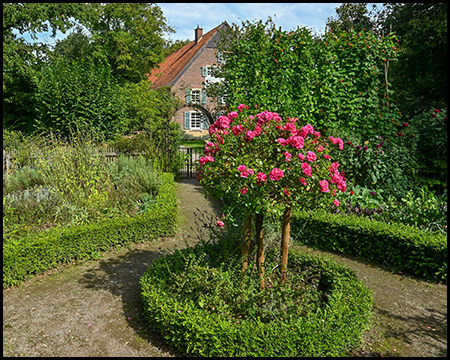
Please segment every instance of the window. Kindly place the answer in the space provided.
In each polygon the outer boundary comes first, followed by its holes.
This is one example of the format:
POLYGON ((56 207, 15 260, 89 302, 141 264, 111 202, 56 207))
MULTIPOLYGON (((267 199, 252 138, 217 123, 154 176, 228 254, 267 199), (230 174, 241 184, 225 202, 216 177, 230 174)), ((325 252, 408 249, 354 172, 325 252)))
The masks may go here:
POLYGON ((200 102, 200 92, 201 94, 200 90, 192 90, 191 95, 191 102, 195 104, 199 104, 200 102))
POLYGON ((190 127, 191 130, 201 130, 202 128, 202 114, 199 112, 191 112, 191 116, 190 127))
POLYGON ((204 89, 187 89, 186 92, 186 103, 201 104, 205 104, 207 103, 207 99, 206 90, 204 89))
POLYGON ((202 113, 198 111, 186 111, 188 112, 184 112, 184 128, 187 130, 203 130, 208 129, 208 122, 204 117, 202 113))
POLYGON ((215 66, 214 66, 207 65, 202 67, 202 76, 205 77, 209 77, 213 76, 213 72, 215 68, 215 66))

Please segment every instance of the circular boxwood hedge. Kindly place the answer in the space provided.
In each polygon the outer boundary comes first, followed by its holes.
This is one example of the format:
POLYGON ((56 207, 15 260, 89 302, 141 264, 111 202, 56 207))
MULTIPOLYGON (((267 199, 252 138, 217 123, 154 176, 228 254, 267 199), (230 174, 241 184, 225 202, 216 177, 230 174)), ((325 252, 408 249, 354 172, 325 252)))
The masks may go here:
POLYGON ((266 287, 264 291, 259 290, 259 276, 256 271, 241 272, 238 256, 233 255, 226 257, 222 247, 220 257, 214 249, 203 244, 182 250, 154 261, 140 280, 140 290, 145 316, 151 329, 161 333, 168 342, 186 354, 202 356, 346 356, 351 349, 361 345, 363 333, 368 327, 372 314, 373 300, 371 292, 356 277, 354 272, 344 266, 324 257, 290 250, 288 269, 288 281, 283 285, 276 284, 277 271, 266 257, 266 287))

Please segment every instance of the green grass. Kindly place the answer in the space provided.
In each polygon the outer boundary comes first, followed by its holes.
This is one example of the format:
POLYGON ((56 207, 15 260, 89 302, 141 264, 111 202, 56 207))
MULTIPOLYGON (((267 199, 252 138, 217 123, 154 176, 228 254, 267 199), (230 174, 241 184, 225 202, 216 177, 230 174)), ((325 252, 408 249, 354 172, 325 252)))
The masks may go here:
POLYGON ((193 141, 183 141, 182 140, 181 145, 184 146, 191 148, 204 148, 205 142, 203 141, 191 140, 193 141))

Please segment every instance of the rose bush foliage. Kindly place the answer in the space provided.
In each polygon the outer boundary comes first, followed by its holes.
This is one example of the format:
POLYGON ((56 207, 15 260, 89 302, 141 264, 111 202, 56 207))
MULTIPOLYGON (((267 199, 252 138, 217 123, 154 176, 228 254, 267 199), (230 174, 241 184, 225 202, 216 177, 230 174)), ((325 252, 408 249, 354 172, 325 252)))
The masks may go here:
POLYGON ((282 119, 277 113, 266 111, 258 112, 257 107, 250 109, 241 103, 236 111, 232 111, 226 116, 220 116, 209 129, 211 140, 205 147, 204 156, 199 159, 197 179, 217 196, 222 197, 227 194, 235 205, 241 206, 246 214, 270 211, 280 211, 287 206, 299 206, 306 207, 319 204, 321 197, 328 204, 339 205, 336 196, 338 191, 345 191, 347 186, 345 174, 332 159, 333 152, 343 150, 344 144, 341 138, 324 137, 309 124, 304 124, 297 118, 282 119))

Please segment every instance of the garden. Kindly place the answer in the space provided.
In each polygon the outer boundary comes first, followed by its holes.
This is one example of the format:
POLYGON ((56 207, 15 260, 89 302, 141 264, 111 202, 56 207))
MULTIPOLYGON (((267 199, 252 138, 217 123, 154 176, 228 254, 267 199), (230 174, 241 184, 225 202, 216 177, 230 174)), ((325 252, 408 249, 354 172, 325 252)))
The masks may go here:
MULTIPOLYGON (((234 25, 218 45, 225 62, 214 72, 225 81, 208 86, 208 96, 225 96, 226 104, 209 130, 208 140, 182 144, 204 149, 197 165, 197 179, 209 195, 224 204, 208 239, 154 260, 140 279, 140 296, 147 325, 183 354, 201 356, 346 356, 362 344, 364 333, 370 328, 374 303, 372 293, 352 270, 330 259, 291 249, 293 244, 349 255, 394 272, 400 269, 409 276, 434 284, 447 284, 447 104, 426 102, 419 111, 402 114, 405 99, 397 95, 388 79, 399 71, 394 62, 402 60, 402 45, 395 32, 380 33, 372 29, 330 29, 318 38, 305 28, 282 32, 270 19, 234 25)), ((178 151, 184 137, 178 124, 169 124, 167 116, 178 103, 166 88, 153 93, 144 82, 119 82, 103 58, 64 63, 65 59, 56 59, 36 80, 34 134, 3 128, 3 154, 11 154, 3 171, 3 288, 17 286, 36 275, 65 264, 100 258, 102 253, 136 243, 174 236, 180 228, 176 191, 177 174, 185 161, 178 151), (87 112, 83 101, 92 105, 87 112)))

